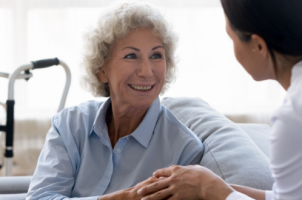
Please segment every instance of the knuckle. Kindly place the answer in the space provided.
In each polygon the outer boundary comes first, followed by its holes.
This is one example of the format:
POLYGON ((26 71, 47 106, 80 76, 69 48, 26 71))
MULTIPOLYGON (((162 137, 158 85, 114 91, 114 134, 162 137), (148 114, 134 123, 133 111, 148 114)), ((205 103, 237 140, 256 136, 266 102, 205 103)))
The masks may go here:
POLYGON ((147 190, 148 189, 144 187, 139 190, 141 190, 141 194, 145 194, 147 190))
POLYGON ((171 176, 170 179, 171 182, 175 182, 178 181, 178 177, 176 176, 171 176))
POLYGON ((180 166, 178 165, 174 165, 171 167, 173 171, 176 171, 180 169, 180 166))
POLYGON ((172 165, 171 168, 174 169, 178 167, 178 165, 172 165))
POLYGON ((154 195, 157 197, 161 197, 162 193, 161 191, 158 192, 154 195))
POLYGON ((152 187, 155 189, 157 188, 159 184, 157 183, 153 183, 152 187))

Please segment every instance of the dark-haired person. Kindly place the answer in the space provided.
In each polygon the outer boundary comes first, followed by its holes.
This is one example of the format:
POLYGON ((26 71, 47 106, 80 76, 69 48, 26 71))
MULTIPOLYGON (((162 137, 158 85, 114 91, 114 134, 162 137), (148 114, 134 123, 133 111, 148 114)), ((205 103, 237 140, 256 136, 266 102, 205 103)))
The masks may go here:
POLYGON ((270 79, 278 81, 287 92, 284 103, 276 112, 272 118, 271 151, 271 167, 275 182, 272 191, 263 191, 245 187, 229 185, 209 170, 200 166, 186 166, 188 167, 174 166, 158 170, 154 174, 155 177, 163 177, 160 181, 144 187, 137 192, 144 196, 143 200, 171 199, 235 200, 263 199, 264 200, 302 200, 302 194, 302 82, 302 0, 221 0, 222 5, 225 13, 227 33, 233 41, 236 58, 245 69, 255 80, 260 81, 270 79))

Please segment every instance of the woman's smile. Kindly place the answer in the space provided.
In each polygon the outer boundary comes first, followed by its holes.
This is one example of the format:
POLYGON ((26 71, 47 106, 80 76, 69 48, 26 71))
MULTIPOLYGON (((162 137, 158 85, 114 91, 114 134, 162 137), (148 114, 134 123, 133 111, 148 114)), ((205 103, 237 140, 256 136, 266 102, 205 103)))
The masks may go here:
POLYGON ((143 92, 145 93, 151 91, 154 87, 155 84, 151 85, 139 85, 129 84, 130 87, 136 91, 143 92))

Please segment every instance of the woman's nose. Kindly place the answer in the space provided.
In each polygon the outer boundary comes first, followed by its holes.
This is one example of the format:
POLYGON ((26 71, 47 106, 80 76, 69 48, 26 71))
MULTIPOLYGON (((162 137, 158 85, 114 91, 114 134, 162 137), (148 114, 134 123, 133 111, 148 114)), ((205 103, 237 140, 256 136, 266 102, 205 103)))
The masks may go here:
POLYGON ((147 78, 152 77, 153 72, 152 71, 151 63, 150 63, 149 59, 143 59, 141 62, 141 63, 138 69, 137 70, 137 74, 140 78, 141 77, 147 78))

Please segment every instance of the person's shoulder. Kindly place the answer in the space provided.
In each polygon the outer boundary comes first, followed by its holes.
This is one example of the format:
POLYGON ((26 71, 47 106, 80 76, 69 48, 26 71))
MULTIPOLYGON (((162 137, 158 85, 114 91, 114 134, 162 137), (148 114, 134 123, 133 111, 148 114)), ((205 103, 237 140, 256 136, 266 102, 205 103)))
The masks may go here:
POLYGON ((64 119, 65 122, 69 120, 79 119, 83 117, 87 118, 88 117, 92 117, 96 115, 99 109, 103 102, 104 101, 100 101, 90 100, 91 101, 84 102, 79 104, 75 106, 69 107, 64 109, 55 115, 54 118, 55 121, 64 119))
POLYGON ((190 129, 177 119, 174 115, 169 109, 162 105, 161 106, 161 112, 158 123, 162 128, 166 130, 166 133, 164 133, 169 135, 169 137, 177 138, 184 141, 194 141, 197 143, 196 144, 200 145, 202 144, 200 139, 197 137, 195 133, 190 130, 190 129))
POLYGON ((60 136, 68 148, 72 148, 72 146, 81 150, 83 147, 86 140, 89 136, 92 130, 93 124, 96 117, 99 109, 103 102, 101 101, 88 101, 78 105, 66 108, 60 112, 55 115, 52 120, 52 129, 56 131, 60 136))
POLYGON ((273 116, 273 121, 277 120, 278 119, 295 121, 302 124, 302 73, 299 78, 292 84, 288 90, 283 103, 276 111, 273 116))
POLYGON ((78 105, 66 108, 60 112, 55 115, 52 120, 52 126, 56 129, 59 134, 69 135, 73 135, 73 137, 79 137, 75 135, 86 135, 90 133, 94 121, 99 109, 103 102, 101 101, 96 101, 92 100, 80 104, 78 105))

